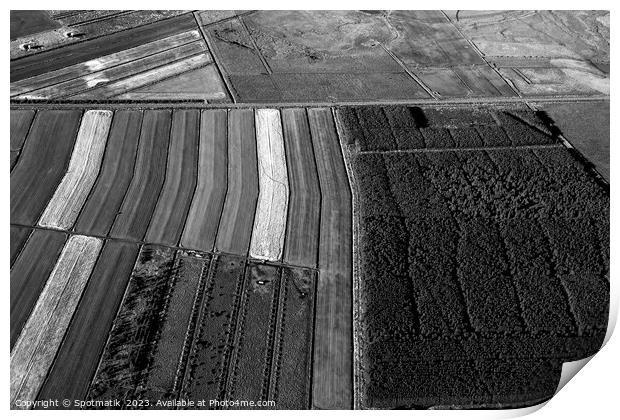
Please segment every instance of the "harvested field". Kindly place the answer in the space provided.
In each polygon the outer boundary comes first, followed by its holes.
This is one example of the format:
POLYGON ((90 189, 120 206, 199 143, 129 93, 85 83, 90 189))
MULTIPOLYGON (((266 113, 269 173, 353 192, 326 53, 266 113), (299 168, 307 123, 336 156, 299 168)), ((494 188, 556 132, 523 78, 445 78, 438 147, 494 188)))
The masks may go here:
POLYGON ((22 329, 30 315, 35 305, 48 277, 51 272, 63 246, 66 240, 66 235, 62 233, 49 231, 33 231, 24 229, 19 233, 26 236, 23 240, 26 244, 20 251, 19 256, 12 267, 11 272, 11 284, 10 288, 11 296, 11 311, 10 315, 11 329, 11 347, 12 349, 22 329))
MULTIPOLYGON (((309 124, 306 109, 275 109, 214 111, 184 110, 107 111, 85 110, 80 124, 78 111, 40 111, 24 130, 29 132, 22 155, 11 175, 13 222, 25 226, 38 226, 88 235, 196 249, 207 252, 215 251, 273 261, 285 259, 287 263, 307 267, 316 267, 321 191, 313 148, 323 147, 322 142, 332 143, 329 153, 339 153, 330 109, 312 109, 309 124), (44 144, 43 154, 39 148, 45 129, 51 129, 60 141, 44 144), (37 182, 31 175, 40 168, 49 174, 44 184, 37 182), (313 146, 311 131, 321 139, 313 146), (56 121, 62 117, 64 122, 62 126, 56 121), (80 126, 76 141, 74 131, 80 126)), ((324 170, 328 178, 335 169, 330 166, 324 170)), ((27 114, 15 111, 16 119, 27 114)))
POLYGON ((51 10, 11 12, 10 113, 10 287, 11 409, 488 409, 521 408, 545 403, 564 383, 567 373, 599 350, 608 331, 610 306, 609 81, 610 11, 482 11, 51 10))
MULTIPOLYGON (((26 57, 31 57, 36 54, 82 41, 122 32, 129 29, 160 21, 164 21, 177 16, 181 16, 187 11, 153 11, 144 10, 127 13, 112 13, 97 20, 87 18, 83 21, 68 21, 62 17, 56 21, 63 25, 57 29, 38 33, 34 36, 28 37, 21 37, 11 41, 11 59, 26 57), (22 43, 35 43, 39 48, 28 49, 18 48, 22 43), (79 36, 65 36, 65 31, 74 31, 79 36)), ((75 15, 71 17, 75 19, 75 15)))
POLYGON ((337 109, 338 120, 349 152, 354 179, 357 183, 359 274, 358 282, 359 374, 360 406, 370 408, 454 406, 521 406, 550 398, 556 389, 561 362, 581 359, 598 351, 606 331, 609 299, 608 256, 601 233, 609 228, 609 193, 533 114, 520 110, 480 110, 360 107, 337 109), (398 138, 423 139, 412 148, 399 148, 398 138), (478 127, 488 127, 504 134, 496 138, 490 130, 480 139, 478 127), (451 384, 455 377, 468 389, 467 395, 451 384), (528 382, 535 375, 541 382, 528 382), (491 372, 503 372, 500 378, 491 372))
MULTIPOLYGON (((53 266, 67 264, 60 253, 63 245, 84 237, 102 246, 89 272, 70 274, 67 280, 83 283, 80 301, 65 314, 71 321, 56 330, 64 335, 47 343, 45 360, 54 354, 54 365, 41 367, 29 392, 37 392, 39 399, 119 399, 128 409, 127 398, 166 402, 182 399, 195 401, 232 398, 275 401, 275 409, 350 408, 352 404, 352 343, 350 338, 351 234, 350 202, 341 200, 351 194, 331 109, 327 108, 242 110, 132 110, 67 112, 65 120, 79 133, 58 132, 68 144, 56 160, 66 168, 51 167, 57 180, 56 191, 47 191, 39 223, 12 225, 12 342, 20 343, 32 320, 33 307, 54 280, 53 266), (59 201, 70 184, 76 198, 59 201), (332 317, 343 319, 334 325, 332 317), (323 396, 321 389, 332 390, 323 396)), ((12 177, 25 167, 51 165, 30 147, 38 139, 36 122, 54 111, 39 111, 24 130, 30 133, 12 177)), ((39 191, 19 190, 25 202, 38 199, 39 191)))
POLYGON ((66 173, 47 206, 39 222, 40 226, 67 230, 74 224, 80 210, 86 200, 87 196, 95 181, 101 164, 112 117, 112 111, 91 111, 84 114, 72 156, 66 173))
POLYGON ((100 239, 81 236, 73 236, 67 241, 57 262, 31 313, 11 351, 11 408, 20 408, 19 401, 36 399, 47 373, 53 362, 58 348, 67 329, 74 311, 98 256, 102 243, 100 239))
POLYGON ((138 245, 127 243, 108 241, 103 247, 70 325, 56 356, 55 362, 49 372, 38 397, 40 399, 57 399, 84 400, 104 347, 108 332, 116 315, 138 252, 138 245))
POLYGON ((50 11, 12 12, 11 71, 11 97, 18 100, 35 99, 99 100, 103 98, 126 101, 188 100, 212 103, 222 102, 379 101, 432 98, 438 100, 457 98, 554 97, 562 95, 592 96, 609 94, 609 13, 604 11, 507 11, 501 12, 431 11, 119 11, 76 11, 65 15, 50 11))
POLYGON ((122 99, 169 99, 181 97, 189 99, 219 102, 229 100, 228 94, 192 14, 182 11, 93 11, 57 18, 49 18, 56 28, 34 34, 27 38, 20 38, 11 42, 11 98, 44 100, 65 98, 72 99, 99 99, 111 97, 122 99), (23 44, 34 45, 39 47, 27 50, 18 47, 23 44), (66 33, 79 34, 71 37, 66 33))
POLYGON ((220 215, 226 194, 228 180, 227 175, 228 162, 227 125, 227 114, 225 110, 212 110, 203 112, 201 118, 197 181, 195 190, 181 239, 181 246, 194 249, 211 250, 213 249, 219 223, 220 215))

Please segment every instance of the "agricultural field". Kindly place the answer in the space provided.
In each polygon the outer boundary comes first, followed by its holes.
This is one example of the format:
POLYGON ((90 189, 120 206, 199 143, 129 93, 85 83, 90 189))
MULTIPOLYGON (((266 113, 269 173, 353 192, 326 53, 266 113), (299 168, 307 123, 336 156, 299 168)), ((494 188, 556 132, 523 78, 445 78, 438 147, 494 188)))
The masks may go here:
POLYGON ((508 407, 535 404, 553 396, 563 361, 585 358, 598 350, 606 331, 609 296, 609 195, 607 186, 563 144, 552 127, 527 107, 363 107, 212 110, 13 110, 15 138, 22 138, 11 174, 11 352, 12 398, 107 400, 132 401, 273 400, 279 408, 351 408, 354 397, 361 408, 508 407), (23 370, 34 359, 42 366, 38 372, 23 370), (49 174, 42 183, 35 175, 42 169, 49 174), (43 319, 39 314, 46 310, 58 315, 43 319), (45 142, 50 131, 58 141, 45 142), (449 385, 457 376, 461 387, 449 385))
POLYGON ((205 102, 229 102, 230 98, 193 14, 188 11, 101 11, 51 11, 48 18, 60 28, 21 36, 11 41, 11 97, 17 100, 63 100, 76 101, 109 99, 114 100, 174 100, 180 98, 205 102))
POLYGON ((11 157, 11 296, 12 402, 25 399, 118 400, 132 409, 125 401, 231 400, 274 401, 278 408, 351 408, 351 203, 340 199, 351 193, 330 108, 289 109, 62 110, 13 110, 16 155, 11 157), (37 373, 27 368, 35 359, 40 364, 37 373), (42 170, 49 175, 42 182, 38 175, 42 170), (345 321, 335 325, 330 321, 335 317, 345 321))
POLYGON ((48 10, 11 12, 10 69, 10 407, 14 409, 495 409, 531 407, 546 402, 556 393, 567 363, 593 356, 605 342, 610 312, 609 11, 484 11, 48 10))
POLYGON ((15 13, 12 18, 11 55, 11 98, 21 101, 78 101, 107 99, 113 101, 183 101, 203 103, 237 102, 248 103, 371 101, 449 101, 462 97, 476 102, 483 98, 515 98, 600 97, 609 95, 609 12, 504 11, 500 12, 436 11, 127 11, 100 10, 96 11, 44 11, 15 13))

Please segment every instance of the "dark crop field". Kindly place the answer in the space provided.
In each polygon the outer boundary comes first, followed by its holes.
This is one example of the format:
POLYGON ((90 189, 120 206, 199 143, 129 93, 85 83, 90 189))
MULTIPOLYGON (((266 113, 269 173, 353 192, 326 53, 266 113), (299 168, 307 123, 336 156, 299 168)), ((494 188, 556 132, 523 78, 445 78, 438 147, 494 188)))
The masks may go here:
POLYGON ((356 191, 358 268, 358 375, 361 406, 367 408, 485 407, 530 405, 550 398, 557 388, 562 362, 585 358, 600 349, 606 330, 609 304, 609 192, 534 113, 521 109, 428 109, 397 107, 337 108, 336 115, 347 144, 356 191))

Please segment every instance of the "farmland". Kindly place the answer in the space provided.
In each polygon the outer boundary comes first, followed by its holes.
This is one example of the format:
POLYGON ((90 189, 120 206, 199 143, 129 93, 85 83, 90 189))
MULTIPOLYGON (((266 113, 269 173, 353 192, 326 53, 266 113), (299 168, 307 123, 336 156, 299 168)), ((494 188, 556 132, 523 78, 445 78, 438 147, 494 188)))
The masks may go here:
POLYGON ((42 365, 42 372, 15 375, 14 398, 24 395, 45 399, 110 400, 192 400, 235 399, 275 401, 278 408, 343 407, 352 405, 350 321, 337 326, 328 321, 334 316, 350 316, 351 250, 341 238, 350 238, 350 209, 338 199, 350 191, 331 110, 327 108, 302 109, 191 110, 45 111, 14 113, 21 127, 24 114, 32 127, 20 128, 27 133, 13 171, 12 184, 15 222, 12 226, 11 326, 12 370, 20 373, 38 353, 24 353, 30 335, 47 328, 37 313, 63 298, 60 273, 71 269, 71 261, 83 261, 74 276, 79 283, 74 295, 66 296, 74 305, 58 323, 53 340, 44 342, 46 360, 54 356, 54 365, 42 365), (58 130, 59 142, 51 150, 61 168, 41 158, 43 151, 34 149, 49 128, 55 129, 59 116, 65 116, 70 129, 58 130), (33 183, 31 171, 50 165, 50 184, 33 183), (92 250, 72 245, 79 240, 90 240, 92 250), (316 215, 311 226, 303 224, 305 214, 316 215), (281 193, 277 176, 287 184, 281 193), (305 185, 313 185, 312 194, 306 195, 305 185), (308 232, 311 246, 302 239, 308 232))
POLYGON ((40 110, 27 119, 32 122, 11 176, 16 203, 42 203, 25 211, 13 206, 11 298, 11 331, 15 370, 21 366, 20 347, 38 306, 55 297, 49 286, 69 258, 88 258, 73 316, 57 327, 64 339, 47 345, 57 362, 24 384, 41 399, 66 398, 92 400, 178 400, 223 399, 275 400, 279 408, 349 408, 355 396, 363 407, 518 406, 548 399, 555 390, 562 362, 587 357, 600 348, 607 325, 609 197, 607 188, 560 141, 552 128, 526 107, 429 108, 392 106, 386 107, 345 107, 329 108, 250 110, 125 110, 79 113, 40 110), (78 168, 70 173, 56 168, 47 185, 31 183, 31 170, 43 164, 32 147, 49 123, 54 128, 59 114, 72 124, 72 130, 60 131, 56 163, 78 168), (96 241, 91 254, 70 247, 79 237, 96 241), (68 182, 79 186, 71 191, 84 199, 61 200, 68 182), (455 376, 465 385, 478 384, 467 392, 445 383, 455 376), (279 184, 290 189, 284 202, 276 197, 279 184), (351 339, 353 311, 358 341, 355 351, 351 339), (357 249, 354 278, 352 247, 357 249), (73 356, 82 354, 78 371, 73 356), (538 382, 527 382, 535 371, 538 382))
POLYGON ((586 360, 603 346, 610 319, 609 60, 609 12, 604 11, 174 10, 52 10, 11 12, 10 73, 10 408, 115 409, 519 409, 545 403, 557 392, 570 363, 586 360))

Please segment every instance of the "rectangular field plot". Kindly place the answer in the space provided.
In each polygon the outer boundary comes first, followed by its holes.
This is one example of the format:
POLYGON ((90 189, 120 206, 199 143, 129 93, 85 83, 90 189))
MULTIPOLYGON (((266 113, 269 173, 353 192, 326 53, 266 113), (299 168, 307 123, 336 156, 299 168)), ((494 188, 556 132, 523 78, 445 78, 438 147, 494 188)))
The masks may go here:
POLYGON ((193 14, 188 11, 85 11, 65 18, 57 18, 56 23, 60 28, 35 34, 28 38, 15 39, 11 43, 11 98, 18 100, 99 100, 103 98, 111 98, 123 100, 161 100, 180 99, 202 101, 228 101, 228 94, 208 48, 202 37, 193 14), (28 50, 19 47, 25 43, 37 44, 39 48, 28 50), (70 32, 79 36, 66 36, 70 32), (88 19, 80 23, 79 19, 88 19))
MULTIPOLYGON (((13 112, 15 124, 15 146, 25 143, 11 174, 11 215, 13 223, 26 227, 35 226, 95 236, 198 250, 205 252, 220 252, 306 267, 316 267, 321 213, 321 195, 332 193, 328 181, 320 187, 314 149, 322 146, 322 141, 313 144, 311 129, 319 136, 327 136, 336 157, 340 156, 330 108, 282 110, 270 109, 201 110, 197 109, 98 110, 68 111, 13 112), (34 175, 42 170, 49 175, 42 182, 34 175), (57 142, 45 142, 48 131, 58 138, 57 142), (321 116, 311 126, 308 114, 321 116)), ((336 175, 337 165, 324 169, 326 180, 336 175)))
POLYGON ((590 356, 600 348, 606 330, 609 302, 608 258, 609 192, 551 133, 534 114, 516 109, 486 110, 420 109, 362 107, 337 109, 339 128, 348 146, 357 210, 358 287, 359 375, 359 403, 366 408, 517 406, 547 399, 555 393, 561 362, 590 356), (468 393, 457 390, 467 383, 468 393))
POLYGON ((113 322, 101 360, 87 393, 88 397, 99 400, 114 398, 138 398, 156 400, 188 399, 192 401, 233 398, 276 401, 276 408, 309 408, 310 402, 312 333, 316 279, 316 272, 311 269, 279 267, 247 262, 244 258, 190 252, 145 244, 141 250, 116 317, 113 322))

